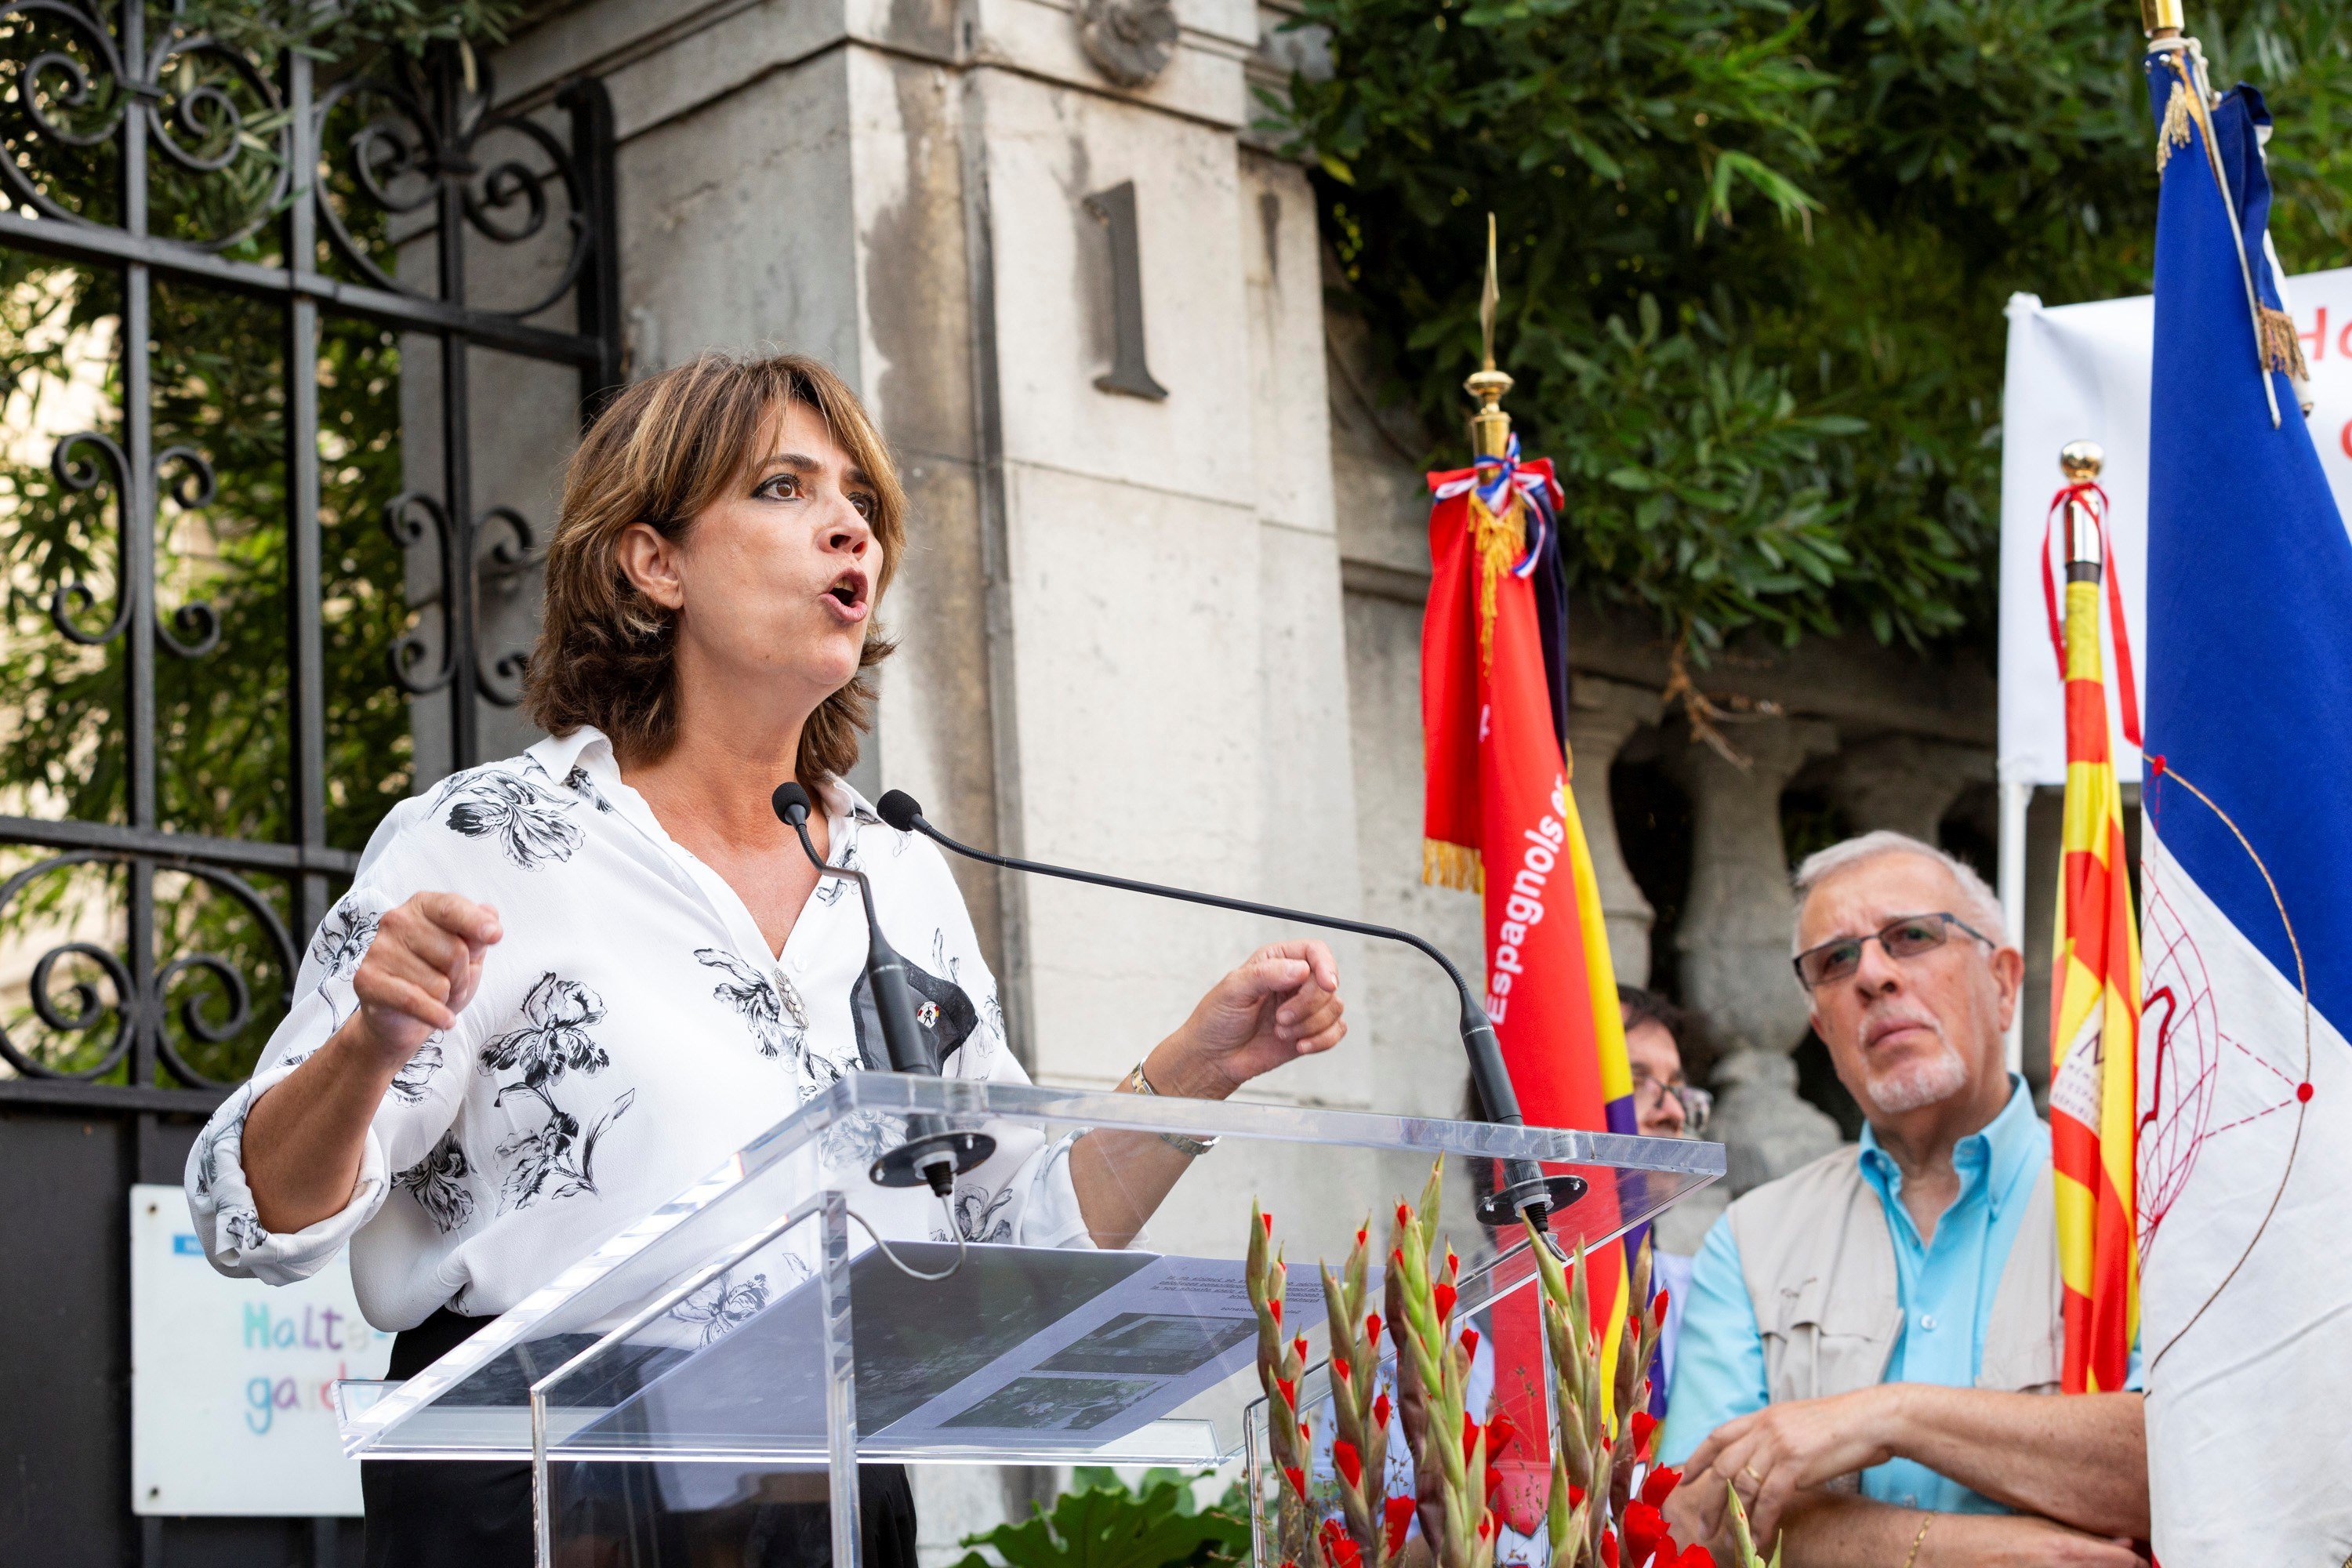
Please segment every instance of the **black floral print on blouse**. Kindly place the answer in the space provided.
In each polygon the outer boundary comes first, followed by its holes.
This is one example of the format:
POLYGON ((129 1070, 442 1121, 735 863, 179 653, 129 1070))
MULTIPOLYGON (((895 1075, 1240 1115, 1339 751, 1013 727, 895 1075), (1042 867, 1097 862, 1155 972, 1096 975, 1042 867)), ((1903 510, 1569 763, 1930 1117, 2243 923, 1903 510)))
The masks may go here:
POLYGON ((685 1323, 699 1325, 701 1344, 709 1345, 749 1321, 768 1305, 772 1292, 766 1273, 756 1273, 740 1284, 733 1282, 731 1271, 724 1271, 714 1280, 690 1293, 671 1309, 667 1315, 685 1323))
POLYGON ((565 816, 579 802, 552 794, 521 774, 496 768, 482 768, 453 777, 436 799, 435 810, 447 804, 446 826, 469 837, 492 837, 510 863, 525 870, 570 858, 583 841, 583 830, 565 816))
POLYGON ((787 976, 771 967, 765 973, 731 952, 715 946, 695 949, 694 957, 703 965, 719 971, 723 977, 714 988, 713 995, 730 1004, 741 1016, 761 1056, 772 1059, 787 1051, 799 1055, 804 1047, 810 1020, 804 1002, 787 976))
POLYGON ((548 971, 537 981, 520 1006, 526 1026, 493 1037, 484 1046, 479 1061, 481 1071, 495 1073, 521 1068, 524 1084, 535 1089, 559 1082, 568 1069, 593 1075, 608 1065, 608 1056, 588 1031, 605 1017, 602 1000, 588 987, 548 971))
POLYGON ((520 1069, 521 1079, 503 1085, 493 1098, 493 1106, 504 1107, 512 1094, 537 1099, 546 1116, 538 1130, 513 1133, 496 1151, 506 1170, 500 1184, 500 1213, 524 1207, 542 1196, 555 1199, 598 1193, 593 1173, 593 1155, 604 1134, 635 1103, 635 1089, 625 1091, 588 1125, 559 1104, 551 1092, 570 1071, 590 1078, 609 1066, 609 1056, 588 1031, 605 1017, 602 1000, 587 987, 548 972, 534 985, 520 1008, 526 1026, 494 1037, 484 1047, 478 1064, 486 1074, 520 1069))
POLYGON ((423 1161, 394 1176, 395 1184, 408 1191, 437 1229, 446 1235, 468 1224, 475 1214, 475 1199, 467 1184, 472 1169, 454 1130, 445 1135, 423 1161))

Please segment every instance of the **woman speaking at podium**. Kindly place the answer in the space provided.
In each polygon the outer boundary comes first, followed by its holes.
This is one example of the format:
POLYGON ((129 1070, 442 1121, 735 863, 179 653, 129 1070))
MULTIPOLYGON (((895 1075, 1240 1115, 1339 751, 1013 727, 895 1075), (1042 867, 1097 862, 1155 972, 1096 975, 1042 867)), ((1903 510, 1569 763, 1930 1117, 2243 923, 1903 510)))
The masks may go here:
MULTIPOLYGON (((1023 1081, 966 909, 936 847, 885 826, 845 781, 873 706, 861 673, 892 651, 875 616, 906 550, 906 500, 886 448, 855 395, 822 364, 792 355, 744 360, 709 355, 628 387, 599 416, 571 463, 547 563, 544 623, 528 668, 526 710, 551 736, 519 756, 457 773, 389 814, 307 952, 290 1008, 251 1079, 217 1110, 192 1153, 186 1180, 197 1231, 216 1268, 278 1284, 309 1276, 349 1242, 355 1290, 371 1322, 399 1332, 391 1375, 410 1376, 850 1070, 888 1066, 863 982, 868 934, 855 890, 819 874, 770 805, 776 785, 794 778, 821 804, 808 824, 820 855, 868 875, 884 932, 908 960, 923 1044, 947 1077, 1023 1081)), ((1051 1246, 1129 1241, 1201 1145, 1128 1132, 1013 1139, 956 1184, 952 1222, 967 1239, 1051 1246)), ((1265 946, 1220 981, 1127 1078, 1125 1089, 1216 1099, 1285 1060, 1329 1048, 1345 1034, 1333 956, 1319 942, 1265 946)), ((409 1462, 364 1466, 370 1565, 519 1568, 531 1556, 528 1466, 409 1462)), ((914 1559, 904 1477, 885 1471, 879 1508, 883 1558, 914 1559)), ((947 1205, 933 1205, 933 1235, 951 1240, 947 1205)))

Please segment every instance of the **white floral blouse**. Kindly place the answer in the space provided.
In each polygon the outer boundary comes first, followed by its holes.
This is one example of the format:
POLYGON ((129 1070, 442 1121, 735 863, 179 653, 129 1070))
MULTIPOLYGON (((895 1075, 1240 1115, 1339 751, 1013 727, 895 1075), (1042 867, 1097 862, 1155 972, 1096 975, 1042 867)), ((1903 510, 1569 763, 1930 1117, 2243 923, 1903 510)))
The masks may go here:
MULTIPOLYGON (((357 1298, 369 1321, 384 1331, 412 1327, 443 1306, 477 1317, 501 1313, 626 1225, 676 1195, 848 1070, 888 1068, 864 972, 868 936, 853 885, 823 879, 778 955, 770 953, 749 910, 720 877, 669 838, 640 796, 621 781, 607 738, 587 728, 462 773, 393 810, 369 842, 351 889, 316 931, 295 985, 296 1003, 268 1045, 255 1075, 215 1111, 192 1152, 184 1180, 198 1235, 222 1272, 280 1284, 310 1276, 348 1242, 357 1298), (452 1029, 431 1037, 395 1077, 371 1127, 356 1187, 343 1210, 296 1234, 263 1230, 241 1167, 241 1134, 250 1107, 328 1038, 356 1006, 351 980, 383 912, 424 889, 458 892, 499 910, 504 938, 488 951, 478 992, 452 1029)), ((833 863, 867 873, 885 935, 907 960, 922 1039, 947 1077, 1026 1081, 1006 1045, 995 989, 956 885, 934 846, 885 826, 856 792, 835 781, 822 790, 833 863)), ((1015 1133, 958 1185, 954 1209, 966 1237, 1043 1246, 1086 1244, 1067 1164, 1068 1142, 1015 1133)), ((944 1215, 932 1206, 934 1235, 947 1240, 944 1215)))

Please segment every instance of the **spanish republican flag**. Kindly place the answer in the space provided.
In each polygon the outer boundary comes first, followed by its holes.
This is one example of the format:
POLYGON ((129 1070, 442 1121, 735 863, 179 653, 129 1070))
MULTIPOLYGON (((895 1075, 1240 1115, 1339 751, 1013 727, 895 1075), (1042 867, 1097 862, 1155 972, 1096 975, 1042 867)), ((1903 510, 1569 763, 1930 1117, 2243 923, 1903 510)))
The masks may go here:
MULTIPOLYGON (((2104 496, 2086 476, 2070 467, 2071 484, 2053 504, 2065 521, 2068 563, 2059 652, 2064 682, 2068 759, 2053 971, 2051 1109, 2059 1254, 2063 1287, 2063 1389, 2070 1394, 2122 1390, 2138 1330, 2139 1293, 2136 1190, 2137 1061, 2142 971, 2125 848, 2119 789, 2111 759, 2100 632, 2104 496)), ((2118 678, 2126 737, 2137 742, 2137 704, 2117 601, 2118 678)))
MULTIPOLYGON (((1423 628, 1425 796, 1424 880, 1483 893, 1488 1011, 1526 1120, 1533 1125, 1630 1133, 1636 1131, 1622 1021, 1593 871, 1569 783, 1570 762, 1564 746, 1566 584, 1555 519, 1560 494, 1549 460, 1521 461, 1505 416, 1489 409, 1475 468, 1428 475, 1434 499, 1430 526, 1433 576, 1423 628)), ((1538 1530, 1549 1476, 1545 1381, 1535 1291, 1498 1302, 1491 1327, 1496 1358, 1494 1414, 1507 1414, 1520 1438, 1496 1462, 1506 1480, 1500 1512, 1521 1535, 1538 1530)), ((1588 1259, 1593 1330, 1604 1340, 1602 1365, 1613 1365, 1626 1315, 1629 1250, 1606 1247, 1588 1259)), ((1617 1194, 1603 1173, 1585 1172, 1594 1185, 1579 1205, 1580 1229, 1606 1231, 1617 1194)))

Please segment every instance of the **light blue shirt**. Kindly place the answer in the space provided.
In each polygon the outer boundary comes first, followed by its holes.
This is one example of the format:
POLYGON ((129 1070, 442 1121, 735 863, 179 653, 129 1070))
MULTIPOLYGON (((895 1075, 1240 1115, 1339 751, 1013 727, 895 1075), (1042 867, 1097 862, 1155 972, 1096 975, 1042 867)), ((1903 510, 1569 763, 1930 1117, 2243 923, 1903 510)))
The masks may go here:
MULTIPOLYGON (((2051 1135, 2022 1081, 2012 1077, 2012 1096, 1992 1123, 1956 1143, 1953 1157, 1960 1185, 1958 1194, 1924 1244, 1900 1197, 1902 1173, 1867 1128, 1861 1138, 1860 1170, 1885 1212, 1894 1248, 1904 1322, 1883 1380, 1973 1387, 1979 1375, 1992 1303, 2028 1202, 2051 1158, 2051 1135)), ((1665 1463, 1679 1465, 1720 1425, 1768 1404, 1763 1346, 1727 1215, 1709 1228, 1694 1267, 1659 1452, 1665 1463)), ((1863 1472, 1862 1495, 1893 1504, 1951 1512, 2003 1512, 2004 1507, 1911 1460, 1899 1458, 1863 1472)), ((2139 1386, 2137 1349, 2129 1387, 2139 1386)))

